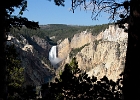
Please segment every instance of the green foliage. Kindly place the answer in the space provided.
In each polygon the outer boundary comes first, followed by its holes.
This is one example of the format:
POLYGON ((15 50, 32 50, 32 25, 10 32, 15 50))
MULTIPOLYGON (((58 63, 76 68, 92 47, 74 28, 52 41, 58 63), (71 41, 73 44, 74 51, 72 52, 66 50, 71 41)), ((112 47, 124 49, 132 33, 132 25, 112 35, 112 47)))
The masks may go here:
POLYGON ((95 40, 94 42, 96 46, 98 45, 101 40, 102 42, 102 39, 98 40, 95 40))
POLYGON ((28 100, 32 98, 35 99, 36 95, 36 92, 34 91, 35 87, 31 85, 25 87, 24 85, 23 87, 24 81, 24 69, 21 65, 21 61, 19 57, 19 54, 17 50, 14 45, 7 45, 6 48, 6 54, 7 70, 7 75, 6 73, 7 79, 8 95, 7 99, 10 100, 28 100))
POLYGON ((24 81, 24 74, 23 76, 24 69, 25 68, 21 67, 21 60, 20 60, 18 55, 19 55, 16 50, 13 44, 12 46, 7 45, 7 49, 6 47, 7 51, 6 55, 7 65, 7 71, 8 75, 7 80, 10 82, 8 82, 11 87, 11 85, 17 87, 21 87, 24 81))
POLYGON ((89 43, 86 44, 79 48, 72 49, 69 55, 70 58, 74 57, 77 53, 81 51, 84 47, 89 45, 89 43))
POLYGON ((108 27, 111 23, 108 24, 96 25, 91 29, 91 31, 93 35, 97 35, 101 32, 108 28, 108 27))
POLYGON ((46 40, 46 41, 50 41, 50 43, 52 42, 52 44, 57 43, 58 40, 62 40, 66 38, 69 38, 71 41, 71 38, 75 35, 73 34, 79 33, 86 30, 92 33, 94 36, 100 34, 98 33, 106 29, 106 27, 107 29, 109 24, 98 25, 92 26, 83 26, 73 25, 57 24, 49 24, 47 25, 40 25, 40 29, 34 30, 28 29, 24 27, 23 28, 19 30, 12 28, 11 31, 12 34, 17 37, 21 37, 19 36, 21 35, 25 36, 30 37, 34 35, 38 36, 46 40), (51 40, 50 40, 50 36, 51 37, 54 36, 56 37, 51 40))
POLYGON ((48 100, 46 99, 53 100, 65 100, 63 99, 70 100, 122 100, 122 78, 120 78, 115 82, 111 80, 107 80, 109 79, 105 76, 99 80, 97 80, 97 78, 93 76, 91 77, 93 78, 87 77, 89 76, 85 73, 87 72, 82 72, 78 67, 78 63, 76 62, 76 58, 73 58, 71 63, 70 64, 66 64, 64 70, 60 76, 60 79, 55 78, 55 82, 51 82, 42 86, 42 92, 43 96, 42 100, 48 100), (60 80, 61 78, 61 82, 60 80))
POLYGON ((5 30, 9 32, 9 29, 12 27, 16 27, 14 28, 20 29, 23 25, 27 27, 28 28, 32 29, 36 29, 39 28, 38 22, 30 21, 25 17, 22 17, 24 11, 26 10, 27 6, 27 0, 16 0, 12 2, 10 1, 12 0, 6 0, 0 4, 3 6, 0 8, 1 12, 2 10, 1 15, 5 17, 5 20, 4 20, 6 24, 3 25, 5 25, 4 28, 7 29, 5 30), (14 14, 15 9, 19 9, 19 14, 17 15, 14 14))
POLYGON ((9 98, 14 98, 12 94, 15 92, 16 93, 18 93, 23 86, 24 80, 24 69, 25 68, 21 67, 21 60, 19 59, 19 55, 16 50, 14 46, 15 45, 7 45, 6 48, 6 54, 7 70, 7 76, 6 74, 7 78, 7 82, 9 95, 9 98))
POLYGON ((64 6, 64 4, 65 0, 54 0, 55 4, 55 5, 60 6, 64 6))
POLYGON ((69 65, 70 65, 72 73, 72 74, 76 74, 77 72, 78 66, 78 62, 77 62, 75 57, 73 58, 72 59, 72 60, 69 65))

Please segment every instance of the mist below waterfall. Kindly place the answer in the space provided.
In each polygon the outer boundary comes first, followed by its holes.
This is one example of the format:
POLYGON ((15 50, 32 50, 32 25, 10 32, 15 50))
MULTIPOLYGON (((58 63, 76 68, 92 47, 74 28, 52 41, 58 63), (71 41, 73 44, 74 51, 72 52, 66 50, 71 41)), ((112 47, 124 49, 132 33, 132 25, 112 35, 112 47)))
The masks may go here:
POLYGON ((54 65, 57 65, 61 60, 61 59, 57 57, 57 47, 56 46, 52 46, 52 48, 50 50, 49 55, 49 59, 51 63, 55 68, 56 66, 54 65))

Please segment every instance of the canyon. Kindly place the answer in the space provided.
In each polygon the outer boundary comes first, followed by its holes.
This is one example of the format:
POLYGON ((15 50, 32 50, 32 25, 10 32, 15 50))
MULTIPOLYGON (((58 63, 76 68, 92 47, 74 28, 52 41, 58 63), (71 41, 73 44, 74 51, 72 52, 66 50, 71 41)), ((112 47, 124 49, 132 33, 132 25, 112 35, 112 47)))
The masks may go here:
MULTIPOLYGON (((116 25, 109 25, 109 27, 102 31, 97 35, 93 35, 91 31, 87 31, 87 30, 74 34, 74 35, 70 40, 68 36, 64 39, 57 41, 57 45, 53 45, 44 39, 34 35, 31 37, 26 37, 22 35, 21 34, 20 39, 18 39, 10 34, 8 39, 11 40, 6 44, 12 44, 16 45, 17 51, 19 52, 21 60, 22 60, 22 65, 25 69, 25 73, 26 85, 31 84, 36 85, 40 85, 44 83, 46 83, 53 79, 54 77, 59 76, 59 72, 63 71, 65 63, 70 63, 71 59, 75 56, 77 61, 80 69, 87 72, 88 76, 90 77, 93 75, 97 77, 99 79, 105 75, 110 79, 114 80, 114 81, 118 78, 120 73, 122 72, 124 68, 125 60, 127 45, 127 33, 125 33, 123 29, 120 28, 116 25)), ((55 38, 55 36, 52 37, 55 38)))
POLYGON ((59 44, 58 47, 58 57, 64 57, 60 59, 64 59, 63 61, 63 65, 70 62, 72 58, 74 56, 76 57, 78 64, 79 68, 86 71, 90 78, 93 75, 97 77, 99 79, 103 77, 105 75, 110 79, 114 80, 114 81, 118 79, 120 75, 124 68, 125 63, 125 59, 127 46, 127 40, 128 36, 127 33, 125 33, 123 29, 121 29, 116 25, 110 25, 106 30, 101 32, 96 36, 94 36, 89 32, 84 31, 79 34, 75 34, 71 41, 71 42, 66 39, 59 44), (72 57, 70 56, 71 52, 75 50, 77 48, 82 48, 82 49, 75 53, 72 57), (83 47, 81 46, 85 46, 83 47))

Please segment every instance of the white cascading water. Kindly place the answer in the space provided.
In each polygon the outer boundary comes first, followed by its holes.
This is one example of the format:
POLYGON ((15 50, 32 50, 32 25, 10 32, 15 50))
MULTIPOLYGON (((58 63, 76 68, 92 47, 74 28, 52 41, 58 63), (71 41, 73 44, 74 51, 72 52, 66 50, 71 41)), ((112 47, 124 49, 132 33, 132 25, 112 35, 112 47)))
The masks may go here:
POLYGON ((57 57, 56 46, 52 46, 52 47, 49 53, 49 59, 52 65, 54 66, 60 62, 62 60, 57 57))

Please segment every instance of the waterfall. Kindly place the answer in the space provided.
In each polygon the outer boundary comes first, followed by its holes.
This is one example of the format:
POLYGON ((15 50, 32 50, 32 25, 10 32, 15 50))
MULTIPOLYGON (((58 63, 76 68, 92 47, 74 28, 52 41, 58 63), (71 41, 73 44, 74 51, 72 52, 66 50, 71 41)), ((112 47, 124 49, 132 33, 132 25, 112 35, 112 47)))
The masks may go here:
POLYGON ((52 47, 49 53, 49 59, 50 61, 55 59, 56 57, 56 46, 52 46, 52 47))
POLYGON ((57 47, 56 46, 52 46, 52 48, 50 50, 49 55, 49 59, 52 65, 55 65, 57 64, 62 60, 58 58, 57 55, 57 47))

